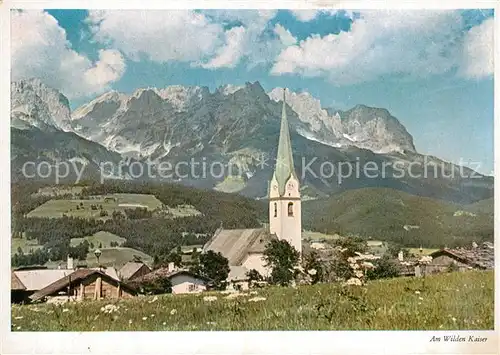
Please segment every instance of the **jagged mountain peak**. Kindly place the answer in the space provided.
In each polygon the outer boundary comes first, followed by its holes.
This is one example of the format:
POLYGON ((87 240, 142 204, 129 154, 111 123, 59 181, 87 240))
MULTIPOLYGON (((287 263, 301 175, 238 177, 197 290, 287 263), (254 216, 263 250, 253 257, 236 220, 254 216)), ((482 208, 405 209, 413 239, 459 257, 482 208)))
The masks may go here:
MULTIPOLYGON (((415 150, 413 139, 400 122, 385 109, 372 107, 364 105, 357 105, 351 109, 346 111, 327 109, 323 108, 319 99, 306 92, 297 93, 286 89, 286 102, 297 114, 299 119, 304 125, 296 129, 300 134, 307 138, 321 142, 335 147, 350 146, 371 150, 376 153, 388 153, 394 151, 415 150)), ((268 93, 269 97, 275 101, 283 101, 283 88, 276 88, 268 93)))
POLYGON ((69 124, 71 112, 68 99, 61 93, 57 90, 47 86, 39 79, 35 78, 33 79, 25 79, 14 82, 11 82, 11 117, 17 121, 22 120, 33 126, 44 129, 48 126, 69 131, 69 124))

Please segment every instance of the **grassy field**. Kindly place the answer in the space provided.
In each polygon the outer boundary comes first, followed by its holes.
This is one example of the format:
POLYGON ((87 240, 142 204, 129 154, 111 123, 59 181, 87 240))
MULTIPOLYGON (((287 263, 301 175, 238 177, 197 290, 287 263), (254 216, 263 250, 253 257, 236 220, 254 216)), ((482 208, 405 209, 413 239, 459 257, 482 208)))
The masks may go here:
POLYGON ((93 244, 95 248, 111 248, 111 242, 116 242, 120 247, 126 240, 126 238, 123 238, 111 233, 103 231, 100 231, 91 236, 87 236, 82 238, 72 238, 70 242, 71 246, 77 246, 85 240, 93 244), (102 247, 98 246, 102 244, 102 247))
POLYGON ((22 238, 12 238, 11 241, 11 253, 13 254, 17 253, 19 247, 20 248, 21 248, 24 254, 32 253, 33 252, 38 249, 42 248, 43 246, 39 244, 37 240, 29 240, 24 237, 22 238))
POLYGON ((169 295, 141 297, 116 301, 87 301, 59 306, 44 304, 19 306, 12 305, 11 328, 16 331, 123 331, 214 330, 426 330, 493 329, 494 272, 471 272, 442 274, 425 278, 404 278, 374 281, 363 287, 345 287, 335 284, 323 284, 293 288, 270 287, 240 294, 236 297, 214 292, 191 295, 169 295), (111 303, 117 307, 116 312, 104 313, 101 308, 111 303), (207 301, 206 296, 212 296, 212 301, 207 301))
POLYGON ((331 235, 318 232, 310 231, 306 231, 302 232, 302 238, 305 239, 310 239, 312 242, 317 241, 322 241, 338 239, 341 236, 335 235, 331 235))
POLYGON ((167 207, 170 213, 172 213, 173 217, 179 217, 196 216, 201 215, 201 212, 199 211, 194 207, 190 205, 178 205, 180 206, 172 207, 167 207))
POLYGON ((59 200, 55 199, 47 202, 30 212, 27 217, 40 217, 59 218, 64 215, 85 218, 100 218, 100 205, 108 214, 108 218, 115 211, 123 211, 126 209, 133 209, 138 207, 153 210, 161 207, 162 203, 153 195, 139 194, 111 194, 104 196, 92 196, 92 198, 87 200, 73 199, 75 200, 59 200), (96 210, 91 210, 91 205, 98 205, 96 210), (83 203, 83 208, 80 207, 83 203))
MULTIPOLYGON (((102 253, 99 259, 99 264, 105 266, 113 266, 120 267, 129 261, 133 260, 135 255, 141 258, 141 260, 147 264, 151 265, 153 262, 153 258, 149 255, 141 251, 132 248, 117 247, 113 248, 100 248, 102 253)), ((92 249, 87 255, 86 264, 90 267, 94 267, 98 266, 97 259, 94 254, 92 249)))

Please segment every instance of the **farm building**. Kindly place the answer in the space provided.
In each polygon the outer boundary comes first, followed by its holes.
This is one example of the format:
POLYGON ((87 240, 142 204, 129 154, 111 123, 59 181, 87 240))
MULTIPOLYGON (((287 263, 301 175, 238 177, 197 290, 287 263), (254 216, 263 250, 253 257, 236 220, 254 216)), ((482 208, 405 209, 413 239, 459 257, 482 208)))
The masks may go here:
POLYGON ((121 280, 126 281, 135 279, 145 275, 151 272, 151 268, 150 268, 145 264, 141 262, 128 262, 119 270, 118 274, 121 280))
POLYGON ((117 298, 125 298, 133 296, 135 293, 132 288, 99 270, 95 269, 79 269, 66 276, 63 277, 31 295, 30 298, 33 301, 38 301, 62 296, 68 300, 79 301, 86 299, 117 298))
POLYGON ((182 269, 174 270, 170 267, 159 268, 141 277, 135 279, 130 282, 130 285, 139 290, 146 284, 162 280, 169 279, 171 286, 171 292, 174 294, 195 293, 205 291, 210 282, 207 278, 195 274, 187 270, 182 269))
POLYGON ((427 274, 432 273, 437 273, 452 270, 463 271, 471 269, 480 269, 485 270, 494 268, 494 248, 492 243, 485 242, 480 246, 475 245, 475 246, 469 249, 462 248, 452 249, 445 248, 430 254, 432 258, 432 262, 424 268, 423 272, 427 274))
POLYGON ((72 273, 75 270, 61 269, 50 269, 39 267, 34 268, 24 268, 11 271, 11 302, 16 303, 26 303, 30 301, 29 296, 42 289, 52 283, 72 273))

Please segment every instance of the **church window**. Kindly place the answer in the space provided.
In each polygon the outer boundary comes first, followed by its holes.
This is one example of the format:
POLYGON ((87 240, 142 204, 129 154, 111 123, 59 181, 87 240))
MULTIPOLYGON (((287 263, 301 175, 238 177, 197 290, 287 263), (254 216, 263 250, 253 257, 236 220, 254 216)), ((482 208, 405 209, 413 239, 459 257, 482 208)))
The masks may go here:
POLYGON ((277 217, 277 203, 274 203, 274 217, 277 217))
POLYGON ((291 201, 288 205, 288 216, 293 216, 293 204, 291 201))

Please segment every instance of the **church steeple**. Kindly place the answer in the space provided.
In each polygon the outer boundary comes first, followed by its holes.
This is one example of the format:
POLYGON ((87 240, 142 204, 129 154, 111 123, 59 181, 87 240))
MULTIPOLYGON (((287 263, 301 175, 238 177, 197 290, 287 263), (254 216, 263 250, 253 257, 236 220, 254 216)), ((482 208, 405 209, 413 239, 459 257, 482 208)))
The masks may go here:
POLYGON ((295 174, 291 144, 287 117, 286 112, 286 88, 283 91, 283 100, 281 124, 278 148, 274 176, 278 184, 280 196, 283 196, 285 192, 285 186, 290 177, 292 176, 296 177, 295 174))
POLYGON ((269 185, 269 230, 271 234, 275 234, 279 240, 285 240, 300 253, 302 252, 301 201, 300 186, 300 182, 296 175, 294 168, 290 136, 286 111, 286 99, 285 95, 286 89, 284 89, 283 104, 280 133, 278 145, 276 165, 274 173, 269 185))

